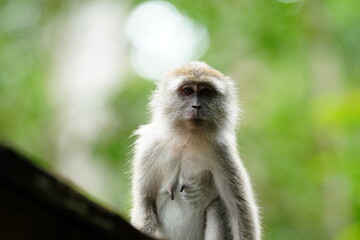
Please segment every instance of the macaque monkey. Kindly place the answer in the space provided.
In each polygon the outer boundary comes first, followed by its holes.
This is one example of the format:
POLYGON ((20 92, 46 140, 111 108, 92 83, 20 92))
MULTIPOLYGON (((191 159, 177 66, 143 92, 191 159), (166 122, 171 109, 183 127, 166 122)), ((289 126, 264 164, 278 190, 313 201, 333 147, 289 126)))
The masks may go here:
POLYGON ((192 62, 171 72, 159 81, 150 103, 152 117, 149 124, 141 126, 135 133, 138 137, 135 143, 133 163, 132 187, 133 207, 131 213, 131 221, 134 226, 150 236, 174 240, 223 239, 250 240, 259 240, 261 236, 259 215, 248 175, 239 157, 235 132, 239 110, 234 83, 231 79, 201 62, 192 62))

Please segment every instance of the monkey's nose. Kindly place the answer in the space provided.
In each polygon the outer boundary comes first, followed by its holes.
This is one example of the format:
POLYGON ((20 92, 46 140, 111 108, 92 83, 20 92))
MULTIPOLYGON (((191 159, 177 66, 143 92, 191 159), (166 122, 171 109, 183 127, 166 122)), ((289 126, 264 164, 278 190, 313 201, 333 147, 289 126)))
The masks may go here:
POLYGON ((193 105, 192 108, 194 108, 198 110, 202 107, 199 105, 193 105))

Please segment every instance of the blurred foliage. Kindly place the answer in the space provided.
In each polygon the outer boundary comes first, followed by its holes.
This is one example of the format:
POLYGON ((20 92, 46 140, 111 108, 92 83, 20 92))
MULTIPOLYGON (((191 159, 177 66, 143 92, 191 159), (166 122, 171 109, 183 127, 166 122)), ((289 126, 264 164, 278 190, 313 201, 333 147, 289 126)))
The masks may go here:
POLYGON ((130 147, 134 141, 134 138, 130 138, 135 129, 145 122, 147 109, 147 104, 150 91, 155 88, 154 84, 147 80, 133 78, 134 81, 127 82, 126 86, 122 86, 120 91, 110 104, 117 118, 116 122, 113 127, 113 129, 99 138, 96 143, 95 154, 99 154, 106 157, 109 161, 109 164, 115 164, 119 163, 119 159, 126 159, 130 157, 131 147, 130 147), (124 111, 126 108, 126 114, 124 111), (120 138, 123 141, 119 141, 120 138))
MULTIPOLYGON (((173 4, 184 14, 208 27, 210 38, 210 47, 203 60, 237 80, 244 113, 238 136, 241 154, 251 176, 263 212, 264 239, 310 239, 360 240, 360 13, 360 0, 301 1, 251 0, 206 1, 172 0, 173 4)), ((55 158, 57 153, 55 139, 58 127, 56 109, 50 100, 49 79, 53 60, 51 46, 43 34, 62 20, 73 6, 72 1, 39 1, 1 0, 0 5, 0 138, 9 141, 30 153, 50 161, 55 158)), ((126 172, 133 138, 129 138, 138 125, 145 123, 148 117, 145 110, 149 95, 154 86, 152 82, 138 78, 128 69, 127 80, 108 103, 114 119, 101 133, 93 144, 93 154, 100 157, 113 170, 108 172, 114 181, 109 187, 113 196, 111 202, 121 207, 121 211, 126 214, 123 200, 118 198, 129 185, 126 172)), ((143 1, 128 2, 132 8, 143 1)), ((80 5, 86 1, 76 1, 80 5)))

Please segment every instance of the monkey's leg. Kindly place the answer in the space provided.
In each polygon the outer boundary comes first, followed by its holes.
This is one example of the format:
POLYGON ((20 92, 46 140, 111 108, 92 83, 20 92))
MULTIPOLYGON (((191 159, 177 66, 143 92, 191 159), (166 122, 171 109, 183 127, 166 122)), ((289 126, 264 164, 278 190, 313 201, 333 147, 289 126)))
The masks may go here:
POLYGON ((207 240, 223 240, 232 239, 231 233, 231 229, 228 226, 228 220, 226 212, 225 206, 221 200, 220 198, 216 198, 206 209, 205 214, 206 219, 204 239, 207 240))

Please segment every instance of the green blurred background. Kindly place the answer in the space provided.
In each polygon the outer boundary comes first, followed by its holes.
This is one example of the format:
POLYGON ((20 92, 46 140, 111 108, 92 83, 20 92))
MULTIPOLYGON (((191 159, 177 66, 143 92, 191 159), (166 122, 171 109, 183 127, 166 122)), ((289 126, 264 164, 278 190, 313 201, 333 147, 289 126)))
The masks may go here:
POLYGON ((250 175, 262 209, 265 240, 319 240, 324 239, 347 240, 360 239, 360 0, 301 0, 259 0, 195 1, 191 0, 145 3, 141 1, 102 1, 0 0, 0 139, 10 143, 32 156, 35 162, 70 179, 92 198, 116 209, 127 219, 131 202, 129 196, 129 163, 133 131, 148 120, 146 106, 149 96, 155 85, 153 79, 168 67, 163 65, 168 62, 174 65, 193 59, 202 60, 236 80, 244 112, 238 134, 241 155, 250 175), (145 20, 134 17, 134 8, 146 11, 136 15, 146 16, 145 20), (184 22, 173 25, 171 18, 184 22))

